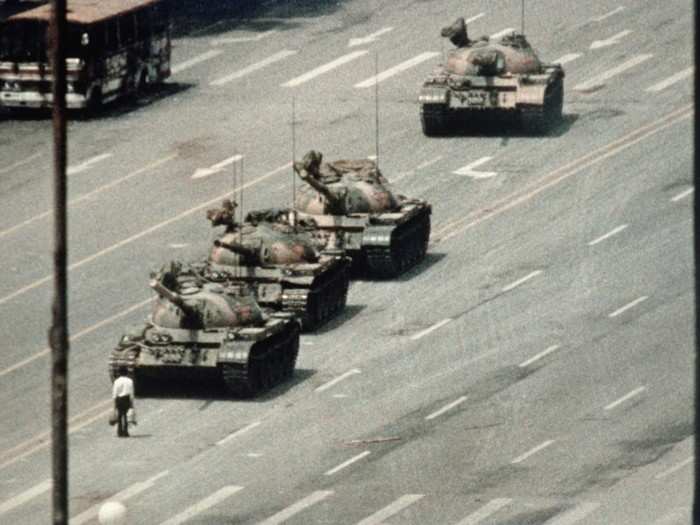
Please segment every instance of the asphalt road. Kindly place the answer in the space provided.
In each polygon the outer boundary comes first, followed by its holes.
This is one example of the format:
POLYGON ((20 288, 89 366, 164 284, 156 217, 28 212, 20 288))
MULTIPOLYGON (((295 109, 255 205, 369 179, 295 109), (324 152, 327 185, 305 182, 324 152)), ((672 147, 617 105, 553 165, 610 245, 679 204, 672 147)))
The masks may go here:
MULTIPOLYGON (((112 498, 125 502, 131 523, 452 524, 677 524, 690 522, 693 450, 694 295, 692 241, 692 5, 688 2, 562 2, 547 0, 527 4, 526 33, 544 59, 566 61, 565 123, 545 137, 499 128, 430 140, 421 134, 416 99, 421 80, 440 60, 439 28, 461 15, 471 19, 470 35, 491 34, 519 25, 520 2, 352 2, 270 2, 243 10, 227 1, 206 13, 189 4, 178 14, 173 54, 174 75, 163 90, 149 99, 110 108, 101 118, 70 123, 70 500, 72 523, 94 523, 99 505, 112 498), (201 257, 213 236, 203 212, 232 190, 229 168, 194 180, 195 171, 244 154, 246 209, 283 205, 292 199, 292 100, 296 109, 296 157, 314 147, 330 159, 375 155, 374 94, 375 56, 380 76, 380 166, 401 193, 430 200, 434 208, 431 250, 426 262, 394 282, 353 282, 347 312, 315 334, 304 335, 295 380, 252 402, 233 401, 203 392, 137 400, 140 423, 130 440, 117 440, 105 423, 110 405, 106 357, 127 324, 139 324, 149 309, 148 271, 173 258, 201 257)), ((0 287, 0 421, 0 521, 32 524, 50 521, 50 486, 47 330, 51 295, 51 129, 46 118, 3 115, 0 121, 0 263, 4 269, 0 287)))

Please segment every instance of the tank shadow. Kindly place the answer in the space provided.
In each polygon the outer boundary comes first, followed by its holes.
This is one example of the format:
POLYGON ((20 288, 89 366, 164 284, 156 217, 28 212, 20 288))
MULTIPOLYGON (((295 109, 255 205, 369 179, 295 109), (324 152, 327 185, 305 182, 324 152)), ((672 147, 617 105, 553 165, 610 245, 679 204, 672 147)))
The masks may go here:
POLYGON ((328 321, 314 331, 307 333, 310 335, 321 335, 333 330, 343 324, 360 314, 366 307, 366 305, 358 305, 354 304, 352 305, 347 305, 343 311, 343 312, 328 321))
POLYGON ((468 116, 463 117, 456 115, 451 118, 449 132, 443 138, 466 137, 513 138, 535 138, 563 136, 579 118, 578 113, 563 114, 561 121, 551 126, 544 132, 539 133, 527 130, 517 116, 503 115, 492 115, 487 118, 483 117, 479 118, 468 116))
POLYGON ((375 278, 365 275, 353 276, 354 280, 365 282, 388 282, 395 281, 402 282, 407 281, 426 271, 435 264, 444 258, 447 254, 430 252, 426 254, 424 259, 417 264, 398 276, 392 279, 387 279, 375 278))

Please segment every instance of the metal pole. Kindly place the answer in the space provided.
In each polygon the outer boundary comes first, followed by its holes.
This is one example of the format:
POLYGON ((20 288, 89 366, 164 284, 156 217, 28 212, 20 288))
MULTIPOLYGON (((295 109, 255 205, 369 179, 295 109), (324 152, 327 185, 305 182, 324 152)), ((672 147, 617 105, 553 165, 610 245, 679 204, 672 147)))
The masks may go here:
POLYGON ((292 99, 292 124, 291 128, 292 134, 292 168, 291 172, 292 178, 292 209, 295 209, 296 197, 296 179, 294 167, 295 157, 296 152, 295 151, 296 147, 295 146, 295 96, 292 99))
POLYGON ((67 208, 66 204, 67 188, 66 172, 67 158, 67 136, 65 97, 66 93, 65 37, 66 31, 66 0, 52 0, 52 12, 50 26, 51 53, 53 80, 53 106, 52 113, 54 140, 54 232, 55 236, 54 257, 54 298, 52 310, 52 325, 49 331, 49 342, 52 358, 51 384, 52 388, 52 464, 53 476, 52 499, 53 521, 54 525, 68 525, 68 449, 67 420, 68 354, 69 350, 67 300, 67 208))
POLYGON ((379 97, 378 60, 378 52, 375 52, 375 156, 376 154, 375 162, 377 173, 379 170, 379 97))
POLYGON ((521 34, 525 35, 524 34, 524 28, 525 8, 525 0, 521 0, 521 34))

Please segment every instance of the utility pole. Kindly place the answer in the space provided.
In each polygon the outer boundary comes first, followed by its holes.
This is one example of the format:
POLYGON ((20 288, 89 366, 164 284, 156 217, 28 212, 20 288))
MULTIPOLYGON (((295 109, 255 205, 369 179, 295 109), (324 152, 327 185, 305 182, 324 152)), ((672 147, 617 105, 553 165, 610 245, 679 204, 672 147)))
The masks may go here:
POLYGON ((51 349, 52 459, 52 512, 54 525, 67 525, 69 517, 68 506, 68 456, 67 419, 68 353, 69 349, 67 303, 67 209, 66 202, 67 192, 66 169, 67 162, 66 89, 65 37, 66 33, 66 0, 52 0, 52 11, 49 35, 51 50, 51 68, 53 76, 53 103, 52 116, 54 140, 54 263, 54 297, 52 309, 52 324, 49 330, 49 345, 51 349))

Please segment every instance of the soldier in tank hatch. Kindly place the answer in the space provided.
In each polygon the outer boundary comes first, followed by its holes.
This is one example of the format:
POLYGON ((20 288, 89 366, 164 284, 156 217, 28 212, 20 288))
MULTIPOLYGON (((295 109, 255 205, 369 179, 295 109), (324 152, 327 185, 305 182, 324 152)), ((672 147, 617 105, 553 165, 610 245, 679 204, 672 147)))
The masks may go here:
POLYGON ((234 230, 236 227, 235 214, 235 210, 238 206, 236 202, 229 199, 224 199, 220 208, 215 208, 207 210, 206 214, 208 221, 209 219, 214 227, 222 225, 226 226, 227 230, 234 230))

